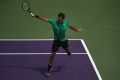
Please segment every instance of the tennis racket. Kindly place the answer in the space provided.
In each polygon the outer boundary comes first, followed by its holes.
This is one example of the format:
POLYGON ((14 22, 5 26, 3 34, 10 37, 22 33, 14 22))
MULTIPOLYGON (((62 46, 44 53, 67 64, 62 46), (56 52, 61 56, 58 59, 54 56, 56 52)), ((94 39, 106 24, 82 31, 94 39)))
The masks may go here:
POLYGON ((22 7, 24 11, 31 13, 29 1, 26 0, 22 2, 22 7))

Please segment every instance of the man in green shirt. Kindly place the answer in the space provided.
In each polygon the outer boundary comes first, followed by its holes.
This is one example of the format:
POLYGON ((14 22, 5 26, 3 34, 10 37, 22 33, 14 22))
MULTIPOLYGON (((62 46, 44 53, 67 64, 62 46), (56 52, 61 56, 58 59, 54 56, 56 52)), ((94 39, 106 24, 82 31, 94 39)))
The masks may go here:
POLYGON ((75 32, 79 32, 82 30, 80 29, 76 29, 75 26, 71 25, 69 25, 67 21, 64 21, 65 15, 64 13, 59 13, 58 15, 58 19, 50 19, 43 17, 37 15, 33 13, 31 13, 32 16, 40 20, 50 23, 52 26, 54 34, 54 41, 52 47, 52 51, 50 57, 49 56, 48 66, 45 74, 47 75, 45 76, 50 76, 50 74, 52 67, 53 62, 57 51, 58 51, 59 47, 62 47, 64 50, 65 48, 65 50, 69 57, 71 54, 70 49, 68 43, 68 41, 66 35, 66 30, 69 28, 75 31, 75 32))

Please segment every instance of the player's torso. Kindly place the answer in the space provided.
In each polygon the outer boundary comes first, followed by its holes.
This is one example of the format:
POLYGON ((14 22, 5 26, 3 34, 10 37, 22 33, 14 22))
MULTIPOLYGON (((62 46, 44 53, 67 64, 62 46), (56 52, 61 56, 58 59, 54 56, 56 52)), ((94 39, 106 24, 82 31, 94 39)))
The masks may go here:
POLYGON ((69 22, 65 21, 64 22, 60 24, 56 21, 58 20, 52 20, 52 23, 51 24, 53 29, 54 35, 54 39, 57 40, 63 41, 66 40, 66 30, 67 30, 69 26, 68 27, 68 23, 69 22))
POLYGON ((55 21, 52 26, 53 26, 53 30, 56 32, 61 33, 67 32, 66 31, 68 28, 68 24, 65 20, 63 23, 60 24, 56 22, 58 21, 55 21))

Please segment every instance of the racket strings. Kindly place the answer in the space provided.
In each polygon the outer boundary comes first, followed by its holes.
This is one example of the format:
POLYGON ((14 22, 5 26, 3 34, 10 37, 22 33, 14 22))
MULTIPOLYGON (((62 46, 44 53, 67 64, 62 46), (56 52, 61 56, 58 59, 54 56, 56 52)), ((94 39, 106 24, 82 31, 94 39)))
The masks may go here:
POLYGON ((22 5, 24 11, 26 11, 30 12, 30 6, 28 1, 24 1, 22 5))

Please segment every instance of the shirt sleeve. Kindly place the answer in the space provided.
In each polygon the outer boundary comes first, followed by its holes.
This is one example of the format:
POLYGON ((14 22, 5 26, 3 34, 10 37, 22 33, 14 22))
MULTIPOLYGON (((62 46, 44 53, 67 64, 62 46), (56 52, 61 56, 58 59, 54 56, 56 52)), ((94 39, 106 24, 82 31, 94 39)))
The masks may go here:
POLYGON ((69 23, 66 21, 66 28, 70 27, 69 26, 69 23))
POLYGON ((49 19, 48 22, 52 25, 54 21, 53 19, 49 19))
POLYGON ((67 21, 67 27, 69 27, 69 23, 67 21))

